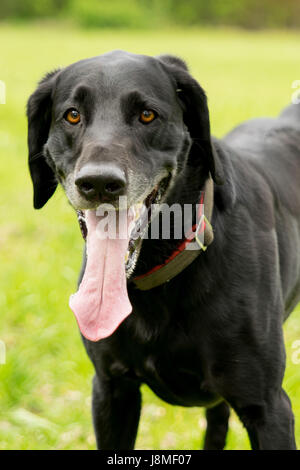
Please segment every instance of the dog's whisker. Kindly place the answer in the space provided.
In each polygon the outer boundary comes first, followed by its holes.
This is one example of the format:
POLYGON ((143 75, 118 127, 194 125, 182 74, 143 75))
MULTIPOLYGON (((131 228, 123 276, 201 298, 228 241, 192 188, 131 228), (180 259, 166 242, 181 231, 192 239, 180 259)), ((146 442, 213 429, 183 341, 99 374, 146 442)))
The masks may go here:
POLYGON ((42 157, 44 156, 43 151, 41 151, 35 154, 30 157, 31 162, 37 160, 37 159, 42 157))

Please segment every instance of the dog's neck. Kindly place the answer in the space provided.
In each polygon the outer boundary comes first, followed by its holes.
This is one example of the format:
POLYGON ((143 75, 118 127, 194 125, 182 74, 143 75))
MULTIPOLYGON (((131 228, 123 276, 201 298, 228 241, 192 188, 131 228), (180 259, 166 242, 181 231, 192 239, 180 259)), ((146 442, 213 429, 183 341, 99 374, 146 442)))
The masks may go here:
MULTIPOLYGON (((195 168, 187 166, 182 174, 170 192, 165 202, 170 206, 174 204, 180 204, 183 213, 185 205, 191 205, 193 213, 191 228, 197 221, 197 212, 202 195, 205 189, 210 188, 209 193, 206 198, 206 204, 210 206, 208 211, 209 215, 209 219, 211 219, 213 207, 213 200, 214 184, 208 173, 204 172, 202 168, 195 168), (186 189, 188 186, 188 192, 186 189)), ((159 265, 169 259, 183 241, 175 238, 167 239, 154 239, 149 238, 144 240, 139 258, 133 277, 137 277, 152 270, 155 266, 159 265)), ((213 236, 211 228, 208 226, 206 234, 206 241, 207 245, 211 243, 213 236)), ((184 233, 184 228, 182 224, 182 233, 184 233)), ((148 232, 151 233, 151 225, 148 232)))

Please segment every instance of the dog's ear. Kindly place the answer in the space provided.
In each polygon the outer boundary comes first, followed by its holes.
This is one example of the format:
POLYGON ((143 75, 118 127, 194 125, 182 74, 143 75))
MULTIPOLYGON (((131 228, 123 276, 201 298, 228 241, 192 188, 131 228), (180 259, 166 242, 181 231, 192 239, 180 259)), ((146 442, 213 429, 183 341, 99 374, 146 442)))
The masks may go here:
POLYGON ((43 148, 48 138, 52 115, 52 93, 56 77, 59 71, 57 70, 46 75, 40 82, 35 92, 30 97, 27 104, 28 132, 29 166, 34 192, 34 208, 38 209, 42 208, 55 191, 57 186, 57 182, 54 173, 48 164, 43 152, 43 148))
POLYGON ((206 162, 208 171, 210 172, 214 181, 218 184, 224 184, 222 164, 211 140, 209 114, 206 95, 204 91, 197 81, 189 74, 187 66, 184 61, 176 57, 170 56, 158 56, 157 58, 173 80, 176 88, 177 95, 183 107, 183 119, 192 139, 192 146, 189 159, 190 164, 197 166, 200 160, 206 162))
POLYGON ((165 56, 164 54, 156 57, 159 60, 165 64, 168 65, 176 67, 185 71, 188 72, 188 67, 185 61, 182 59, 176 56, 166 54, 165 56))

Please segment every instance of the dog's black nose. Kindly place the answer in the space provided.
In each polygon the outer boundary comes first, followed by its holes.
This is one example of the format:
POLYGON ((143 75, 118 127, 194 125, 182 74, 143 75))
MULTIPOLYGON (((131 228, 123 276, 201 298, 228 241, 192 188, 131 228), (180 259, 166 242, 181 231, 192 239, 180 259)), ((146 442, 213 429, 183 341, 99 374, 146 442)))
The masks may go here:
POLYGON ((80 193, 88 200, 111 201, 117 198, 117 197, 125 194, 127 185, 125 173, 121 169, 116 166, 108 165, 84 165, 79 171, 75 180, 75 183, 80 193))

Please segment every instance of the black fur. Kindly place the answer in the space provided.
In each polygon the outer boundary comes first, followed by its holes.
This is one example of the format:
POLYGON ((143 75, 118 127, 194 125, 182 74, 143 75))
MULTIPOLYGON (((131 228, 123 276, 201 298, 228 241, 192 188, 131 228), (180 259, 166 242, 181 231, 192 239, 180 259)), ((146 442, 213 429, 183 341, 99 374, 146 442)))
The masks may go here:
MULTIPOLYGON (((204 449, 222 449, 225 444, 230 406, 234 409, 247 429, 253 449, 295 449, 294 420, 290 402, 282 387, 285 365, 285 351, 281 325, 300 300, 300 105, 290 105, 279 118, 253 120, 242 124, 221 140, 211 139, 207 105, 204 91, 188 72, 185 64, 179 59, 166 56, 155 58, 116 52, 77 63, 45 79, 30 99, 28 107, 30 164, 35 193, 35 208, 42 207, 55 190, 54 175, 68 175, 76 163, 91 158, 85 149, 87 133, 91 142, 107 139, 105 156, 127 165, 137 174, 149 180, 165 166, 178 169, 166 201, 170 203, 197 202, 200 191, 210 171, 215 181, 215 201, 212 222, 215 237, 212 245, 178 276, 166 284, 148 291, 138 291, 130 281, 127 286, 134 311, 110 337, 96 343, 82 339, 96 372, 93 384, 93 417, 98 447, 102 449, 133 449, 141 408, 140 385, 145 382, 162 399, 174 405, 207 407, 208 425, 204 449), (132 90, 139 95, 151 95, 164 117, 146 129, 138 125, 131 114, 125 123, 121 115, 121 102, 132 90), (66 128, 60 118, 71 93, 79 84, 88 87, 94 98, 86 105, 88 119, 77 130, 66 128), (126 155, 112 151, 114 141, 125 142, 126 155), (48 136, 52 116, 52 126, 48 136)), ((173 240, 144 240, 135 275, 143 273, 160 263, 171 254, 178 242, 173 240)), ((101 161, 105 154, 94 150, 101 161)))

